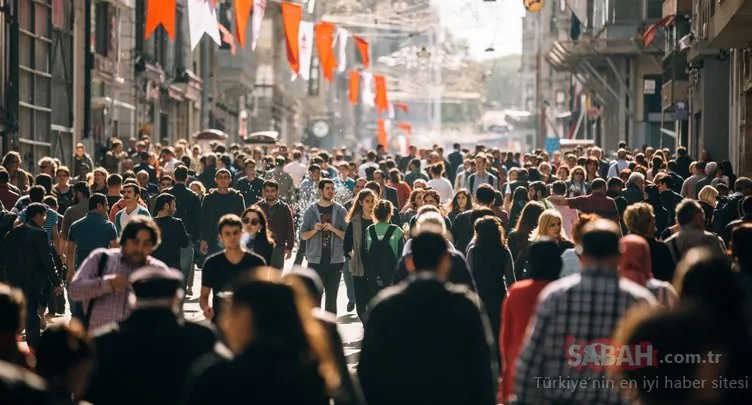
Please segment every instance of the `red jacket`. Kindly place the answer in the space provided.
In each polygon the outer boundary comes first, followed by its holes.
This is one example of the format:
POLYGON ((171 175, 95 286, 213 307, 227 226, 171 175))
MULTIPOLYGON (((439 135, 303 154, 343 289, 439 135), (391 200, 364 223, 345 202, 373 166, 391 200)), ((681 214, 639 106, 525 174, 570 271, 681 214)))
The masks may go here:
POLYGON ((503 358, 502 381, 500 385, 499 403, 505 403, 514 392, 514 377, 516 366, 516 362, 523 348, 529 323, 535 312, 539 294, 551 281, 528 279, 514 283, 509 290, 508 295, 504 303, 501 317, 503 321, 499 339, 499 348, 503 358))

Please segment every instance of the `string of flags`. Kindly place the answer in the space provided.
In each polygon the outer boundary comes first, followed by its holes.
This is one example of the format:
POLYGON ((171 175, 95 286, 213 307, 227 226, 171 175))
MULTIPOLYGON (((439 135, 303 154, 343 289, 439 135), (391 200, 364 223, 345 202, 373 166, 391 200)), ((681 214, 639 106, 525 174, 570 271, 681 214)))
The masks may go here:
MULTIPOLYGON (((330 22, 318 22, 302 21, 303 11, 299 4, 282 1, 280 5, 286 46, 287 60, 293 73, 291 79, 309 80, 314 45, 319 57, 319 64, 325 79, 332 83, 336 73, 345 73, 347 69, 347 45, 351 38, 360 57, 360 65, 348 72, 349 100, 354 106, 361 102, 366 106, 375 108, 379 117, 377 121, 377 132, 379 143, 386 145, 387 132, 392 120, 380 118, 383 112, 394 118, 394 109, 408 113, 408 106, 403 103, 390 103, 387 91, 387 81, 385 75, 370 73, 370 51, 368 41, 330 22)), ((231 54, 236 53, 236 44, 243 50, 246 46, 246 35, 249 19, 252 32, 251 49, 255 50, 268 0, 233 0, 234 27, 224 27, 218 20, 218 0, 187 0, 191 51, 197 47, 205 34, 219 46, 224 42, 230 45, 231 54), (229 29, 234 28, 234 34, 229 29)), ((147 0, 145 30, 147 40, 160 24, 171 39, 175 40, 177 0, 147 0)), ((407 135, 413 131, 409 123, 398 123, 397 127, 407 135)))

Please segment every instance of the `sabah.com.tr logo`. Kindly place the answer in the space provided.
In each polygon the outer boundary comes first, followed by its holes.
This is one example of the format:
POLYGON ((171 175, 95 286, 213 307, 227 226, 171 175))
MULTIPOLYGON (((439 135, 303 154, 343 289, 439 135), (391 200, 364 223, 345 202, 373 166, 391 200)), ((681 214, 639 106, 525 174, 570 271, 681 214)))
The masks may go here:
POLYGON ((585 369, 597 371, 604 371, 609 368, 636 369, 650 367, 657 367, 659 363, 657 352, 651 343, 645 342, 637 344, 624 345, 616 343, 608 339, 600 339, 588 342, 579 340, 572 337, 567 337, 564 348, 567 364, 580 372, 585 369))

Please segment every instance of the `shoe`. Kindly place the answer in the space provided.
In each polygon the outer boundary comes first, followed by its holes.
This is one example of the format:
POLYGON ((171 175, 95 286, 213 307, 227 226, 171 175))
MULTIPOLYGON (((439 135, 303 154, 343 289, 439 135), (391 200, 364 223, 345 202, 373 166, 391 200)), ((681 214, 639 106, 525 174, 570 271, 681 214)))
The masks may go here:
POLYGON ((347 305, 347 312, 352 312, 355 308, 355 302, 351 301, 349 301, 347 305))

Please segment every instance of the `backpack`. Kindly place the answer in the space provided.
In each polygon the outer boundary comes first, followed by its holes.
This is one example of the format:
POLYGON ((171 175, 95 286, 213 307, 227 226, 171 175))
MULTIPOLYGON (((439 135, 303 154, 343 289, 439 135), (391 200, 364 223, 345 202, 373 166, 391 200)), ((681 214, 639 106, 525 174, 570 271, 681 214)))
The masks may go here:
POLYGON ((375 229, 372 225, 368 231, 371 239, 371 244, 365 253, 363 261, 369 283, 376 289, 381 289, 390 285, 392 281, 398 263, 398 259, 393 250, 390 241, 397 228, 395 225, 390 225, 383 238, 379 239, 375 229))
POLYGON ((713 214, 713 231, 727 240, 730 235, 726 235, 725 228, 729 223, 742 217, 740 200, 741 201, 745 196, 736 195, 725 198, 719 198, 713 214))
MULTIPOLYGON (((487 184, 491 185, 494 189, 499 189, 496 178, 493 174, 489 173, 488 172, 489 180, 487 184)), ((472 192, 476 177, 477 177, 475 172, 469 177, 468 181, 468 185, 467 189, 472 193, 472 192)))

